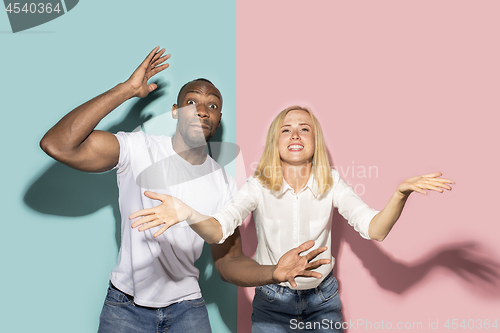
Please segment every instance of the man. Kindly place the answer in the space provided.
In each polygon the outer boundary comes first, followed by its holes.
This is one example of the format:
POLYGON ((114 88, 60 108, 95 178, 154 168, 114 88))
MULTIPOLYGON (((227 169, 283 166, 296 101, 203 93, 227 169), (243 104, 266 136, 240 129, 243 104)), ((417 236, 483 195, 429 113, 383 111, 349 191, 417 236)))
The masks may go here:
MULTIPOLYGON (((66 115, 44 135, 40 143, 43 150, 58 161, 76 169, 89 172, 101 172, 116 168, 119 189, 119 203, 122 220, 121 246, 117 265, 111 274, 110 285, 100 319, 99 332, 152 332, 168 330, 172 332, 211 332, 207 312, 198 284, 198 271, 193 265, 203 249, 203 230, 199 230, 201 224, 179 224, 157 237, 164 230, 152 229, 143 233, 132 229, 129 215, 138 210, 155 206, 165 197, 151 198, 143 194, 146 189, 177 197, 205 214, 214 214, 233 196, 236 190, 235 181, 213 160, 204 151, 207 142, 215 133, 221 119, 222 94, 209 80, 200 79, 189 82, 179 90, 177 102, 172 108, 172 117, 179 120, 174 137, 149 136, 142 132, 114 134, 94 129, 103 118, 126 100, 135 97, 145 97, 158 87, 154 83, 148 84, 148 79, 170 66, 165 62, 170 56, 156 46, 127 81, 83 104, 66 115)), ((309 270, 318 266, 319 262, 309 263, 322 249, 315 250, 303 257, 298 254, 312 247, 312 242, 308 242, 284 255, 278 266, 261 266, 242 254, 239 233, 237 232, 222 245, 213 245, 212 250, 216 267, 224 280, 240 285, 259 285, 284 281, 299 275, 310 274, 309 270)))

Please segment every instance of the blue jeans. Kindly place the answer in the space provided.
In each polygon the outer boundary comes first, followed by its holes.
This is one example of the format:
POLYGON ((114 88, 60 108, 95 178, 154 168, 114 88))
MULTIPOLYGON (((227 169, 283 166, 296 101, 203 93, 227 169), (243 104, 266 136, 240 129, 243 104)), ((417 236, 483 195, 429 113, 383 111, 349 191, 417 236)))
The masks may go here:
POLYGON ((100 321, 98 333, 146 333, 167 332, 172 333, 183 332, 190 332, 211 333, 207 310, 203 298, 175 303, 163 308, 149 308, 136 305, 127 295, 110 285, 100 317, 100 321))
POLYGON ((321 283, 317 288, 304 290, 294 290, 289 288, 274 284, 262 286, 256 288, 253 303, 252 326, 252 333, 271 333, 294 332, 343 332, 342 327, 342 321, 341 304, 338 292, 338 284, 331 272, 321 283))

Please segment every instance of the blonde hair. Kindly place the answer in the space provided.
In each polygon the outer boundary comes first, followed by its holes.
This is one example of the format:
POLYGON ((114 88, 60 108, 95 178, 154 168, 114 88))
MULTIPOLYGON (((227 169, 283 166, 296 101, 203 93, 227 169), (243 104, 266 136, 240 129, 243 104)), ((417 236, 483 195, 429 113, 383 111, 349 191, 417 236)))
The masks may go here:
POLYGON ((312 171, 314 178, 317 183, 317 196, 325 193, 333 184, 333 179, 331 175, 331 168, 321 127, 318 120, 309 109, 298 106, 292 106, 287 108, 278 114, 271 124, 267 134, 266 145, 264 151, 254 175, 264 186, 274 192, 280 191, 283 181, 283 177, 282 166, 278 148, 278 141, 282 124, 289 111, 296 110, 307 112, 310 116, 314 125, 315 148, 312 161, 312 171))

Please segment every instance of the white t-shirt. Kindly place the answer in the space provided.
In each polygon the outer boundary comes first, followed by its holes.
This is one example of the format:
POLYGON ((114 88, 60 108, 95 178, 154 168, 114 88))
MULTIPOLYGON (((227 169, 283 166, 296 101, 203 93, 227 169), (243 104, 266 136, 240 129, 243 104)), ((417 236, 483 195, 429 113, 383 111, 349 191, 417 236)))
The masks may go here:
MULTIPOLYGON (((352 188, 342 179, 337 171, 332 168, 333 186, 324 194, 317 196, 316 184, 312 175, 303 189, 298 194, 284 181, 281 191, 274 193, 263 186, 258 179, 251 176, 234 197, 231 202, 220 211, 213 215, 221 224, 223 232, 222 243, 238 227, 253 210, 258 242, 255 259, 261 265, 276 265, 281 256, 288 251, 309 240, 315 240, 315 245, 310 251, 328 245, 328 250, 319 255, 316 259, 324 258, 331 259, 330 265, 324 265, 315 270, 325 277, 333 269, 334 259, 331 254, 331 212, 335 206, 339 212, 364 238, 369 239, 368 228, 372 219, 378 212, 367 205, 357 196, 352 188)), ((322 280, 308 277, 298 277, 295 281, 299 290, 314 288, 318 286, 322 280)), ((293 288, 287 281, 281 285, 293 288)))
POLYGON ((198 281, 199 272, 193 263, 200 257, 204 243, 203 239, 190 228, 185 221, 179 223, 173 226, 156 239, 152 236, 159 227, 140 232, 136 229, 132 229, 128 216, 136 211, 157 206, 161 202, 144 197, 144 191, 148 190, 176 197, 203 214, 210 215, 222 208, 237 191, 236 182, 209 155, 202 165, 192 165, 174 152, 172 145, 172 138, 165 136, 149 136, 142 132, 127 133, 119 131, 116 135, 120 145, 119 161, 116 167, 119 192, 119 204, 121 215, 121 245, 117 264, 110 276, 111 282, 120 290, 133 296, 136 304, 151 307, 163 307, 173 303, 201 297, 198 281))

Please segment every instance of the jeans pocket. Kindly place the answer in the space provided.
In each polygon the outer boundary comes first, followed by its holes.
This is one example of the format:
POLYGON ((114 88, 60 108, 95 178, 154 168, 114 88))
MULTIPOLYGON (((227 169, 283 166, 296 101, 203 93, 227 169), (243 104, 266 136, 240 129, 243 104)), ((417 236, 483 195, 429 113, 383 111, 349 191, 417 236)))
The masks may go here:
POLYGON ((124 294, 118 290, 116 290, 110 287, 108 287, 107 295, 106 296, 105 300, 105 304, 109 305, 120 306, 126 306, 134 303, 132 301, 124 294))
POLYGON ((261 299, 265 301, 272 302, 274 301, 276 296, 276 292, 272 289, 267 286, 259 286, 255 288, 255 295, 261 299))
POLYGON ((187 300, 185 302, 192 307, 201 307, 205 305, 205 302, 203 298, 197 298, 199 299, 187 300))
POLYGON ((319 294, 321 298, 323 301, 327 301, 338 295, 338 289, 337 284, 335 280, 332 280, 332 282, 327 284, 324 286, 319 290, 319 294))

